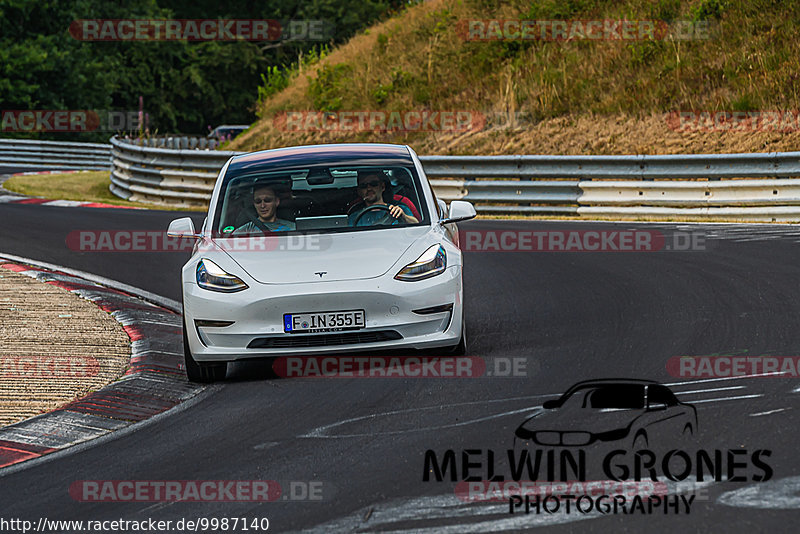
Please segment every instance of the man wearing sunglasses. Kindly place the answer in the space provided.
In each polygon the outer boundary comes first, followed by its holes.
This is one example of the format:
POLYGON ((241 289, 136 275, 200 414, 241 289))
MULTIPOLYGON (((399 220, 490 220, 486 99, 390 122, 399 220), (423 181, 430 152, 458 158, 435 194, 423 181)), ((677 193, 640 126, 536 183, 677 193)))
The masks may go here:
POLYGON ((264 232, 275 232, 295 230, 295 223, 287 220, 277 218, 277 209, 280 203, 280 199, 272 186, 266 185, 262 185, 255 188, 253 194, 253 204, 257 214, 258 218, 247 223, 234 231, 234 235, 243 234, 248 234, 264 232))
POLYGON ((419 222, 408 207, 402 204, 390 204, 385 201, 384 196, 386 189, 386 180, 382 172, 377 170, 359 170, 357 178, 357 193, 363 204, 356 205, 361 208, 348 216, 348 223, 352 226, 370 226, 384 224, 397 224, 401 222, 413 224, 419 222))

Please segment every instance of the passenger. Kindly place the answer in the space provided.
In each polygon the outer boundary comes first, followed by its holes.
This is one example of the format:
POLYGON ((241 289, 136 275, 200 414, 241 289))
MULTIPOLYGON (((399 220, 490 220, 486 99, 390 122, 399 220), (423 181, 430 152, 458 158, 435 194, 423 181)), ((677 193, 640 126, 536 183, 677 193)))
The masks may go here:
POLYGON ((385 223, 392 219, 391 224, 397 224, 402 221, 411 224, 420 222, 417 218, 413 216, 411 211, 405 204, 388 204, 384 199, 384 194, 386 190, 386 178, 382 172, 374 170, 358 171, 357 184, 357 192, 363 203, 361 209, 349 215, 348 222, 350 226, 371 226, 385 223), (389 210, 373 209, 377 206, 386 206, 389 210))
POLYGON ((255 188, 253 192, 253 202, 258 218, 245 224, 234 231, 233 235, 244 234, 249 234, 263 232, 275 232, 296 230, 295 223, 287 220, 277 218, 277 209, 280 203, 279 197, 277 196, 273 187, 268 185, 260 185, 255 188))

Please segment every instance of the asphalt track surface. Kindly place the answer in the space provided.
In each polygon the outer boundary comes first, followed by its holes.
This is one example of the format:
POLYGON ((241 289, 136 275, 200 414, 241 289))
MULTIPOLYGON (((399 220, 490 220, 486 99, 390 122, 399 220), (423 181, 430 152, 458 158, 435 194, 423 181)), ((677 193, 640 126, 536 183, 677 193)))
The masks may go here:
MULTIPOLYGON (((485 359, 490 370, 503 358, 525 358, 527 376, 450 379, 274 379, 263 364, 237 364, 224 384, 211 387, 198 402, 112 439, 0 476, 2 518, 83 520, 267 517, 272 531, 315 531, 490 532, 545 528, 556 531, 787 531, 800 520, 798 441, 799 378, 744 378, 695 381, 676 379, 665 371, 669 358, 685 355, 733 354, 794 356, 800 354, 799 229, 791 226, 723 225, 661 225, 565 222, 473 221, 461 227, 470 230, 544 230, 631 229, 700 232, 706 240, 704 250, 644 252, 467 252, 464 279, 471 354, 485 359), (513 447, 513 431, 539 404, 579 381, 607 377, 630 377, 670 383, 681 399, 695 404, 700 422, 696 445, 704 449, 769 449, 770 482, 718 482, 705 487, 688 514, 619 515, 509 514, 507 502, 466 504, 453 499, 454 482, 422 482, 425 451, 477 449, 503 451, 513 447), (77 480, 249 480, 322 481, 322 500, 260 503, 78 503, 67 490, 77 480)), ((72 230, 162 230, 181 213, 169 212, 0 205, 0 251, 99 274, 179 301, 179 270, 188 253, 77 252, 65 246, 66 235, 72 230)), ((198 224, 203 214, 192 214, 198 224)))

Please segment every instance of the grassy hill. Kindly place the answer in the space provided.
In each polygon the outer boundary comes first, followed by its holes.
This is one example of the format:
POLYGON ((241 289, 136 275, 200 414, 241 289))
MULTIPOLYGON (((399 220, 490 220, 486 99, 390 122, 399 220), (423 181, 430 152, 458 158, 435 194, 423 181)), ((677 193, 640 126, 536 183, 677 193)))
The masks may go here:
POLYGON ((692 110, 725 111, 799 110, 800 79, 800 3, 788 0, 537 0, 533 2, 478 0, 433 0, 410 7, 395 17, 364 32, 319 59, 304 60, 287 73, 271 72, 258 105, 261 119, 229 148, 249 150, 318 142, 374 141, 407 143, 423 154, 502 154, 506 153, 587 154, 725 152, 800 150, 800 127, 767 131, 681 131, 668 119, 670 112, 692 110), (466 21, 479 19, 550 20, 672 20, 672 37, 649 40, 573 40, 473 41, 464 39, 466 21), (485 125, 472 131, 422 132, 285 131, 280 112, 301 111, 470 111, 485 117, 485 125), (675 37, 676 21, 708 22, 703 39, 685 40, 675 37))

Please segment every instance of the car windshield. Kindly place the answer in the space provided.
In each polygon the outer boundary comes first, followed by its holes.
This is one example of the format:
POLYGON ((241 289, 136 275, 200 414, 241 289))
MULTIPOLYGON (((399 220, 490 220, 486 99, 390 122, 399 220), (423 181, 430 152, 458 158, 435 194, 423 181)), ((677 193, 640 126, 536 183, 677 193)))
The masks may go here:
POLYGON ((425 224, 428 217, 418 177, 413 165, 339 165, 333 166, 316 166, 304 168, 276 169, 272 166, 264 170, 250 169, 245 173, 224 179, 215 215, 214 234, 219 237, 250 237, 282 232, 350 232, 425 224))

